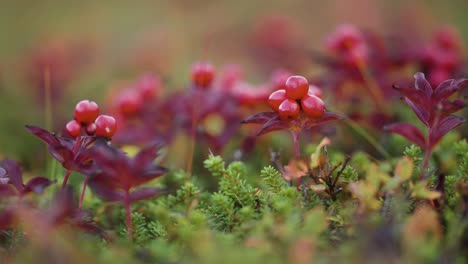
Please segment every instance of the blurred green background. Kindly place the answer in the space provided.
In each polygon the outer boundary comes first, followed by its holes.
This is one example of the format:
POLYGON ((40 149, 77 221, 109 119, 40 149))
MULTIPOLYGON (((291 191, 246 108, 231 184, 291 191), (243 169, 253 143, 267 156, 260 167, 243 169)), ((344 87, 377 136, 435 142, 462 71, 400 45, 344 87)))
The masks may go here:
POLYGON ((304 46, 311 50, 320 50, 324 37, 340 23, 352 23, 383 34, 404 29, 416 29, 422 38, 427 37, 439 26, 448 24, 457 28, 465 42, 468 38, 466 13, 468 2, 463 0, 441 1, 375 1, 371 0, 291 1, 194 1, 184 0, 162 1, 60 1, 54 0, 34 1, 0 1, 0 124, 0 154, 21 159, 33 155, 30 150, 41 143, 24 132, 23 124, 44 125, 44 108, 31 82, 27 80, 27 69, 32 57, 44 48, 66 49, 70 46, 78 50, 78 59, 83 61, 78 71, 71 67, 65 87, 61 87, 63 95, 61 99, 53 102, 53 118, 55 124, 61 124, 72 115, 71 110, 76 101, 83 98, 89 98, 105 104, 109 89, 119 80, 133 79, 143 72, 150 71, 160 73, 166 82, 166 89, 177 89, 187 83, 190 64, 196 60, 207 59, 218 65, 229 63, 238 63, 246 69, 247 78, 257 83, 263 81, 268 73, 260 68, 249 46, 259 24, 265 17, 276 16, 286 17, 304 41, 304 46))

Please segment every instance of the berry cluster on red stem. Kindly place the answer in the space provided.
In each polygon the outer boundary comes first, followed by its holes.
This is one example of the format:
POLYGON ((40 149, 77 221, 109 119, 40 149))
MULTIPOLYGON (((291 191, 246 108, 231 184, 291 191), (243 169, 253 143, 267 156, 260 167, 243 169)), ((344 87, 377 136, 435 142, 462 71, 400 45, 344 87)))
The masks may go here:
POLYGON ((83 134, 83 130, 88 136, 99 136, 107 138, 111 138, 115 133, 117 129, 116 121, 114 117, 106 115, 99 115, 100 111, 99 107, 96 102, 88 100, 83 100, 78 102, 74 110, 74 119, 68 122, 65 127, 66 132, 73 138, 76 138, 83 134))

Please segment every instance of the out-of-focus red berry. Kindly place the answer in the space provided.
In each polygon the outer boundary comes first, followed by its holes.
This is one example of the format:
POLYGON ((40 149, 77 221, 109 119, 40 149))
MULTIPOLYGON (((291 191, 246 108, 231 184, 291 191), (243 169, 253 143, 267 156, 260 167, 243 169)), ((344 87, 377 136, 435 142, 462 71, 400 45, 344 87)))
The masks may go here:
POLYGON ((143 76, 137 81, 137 88, 139 91, 142 99, 146 101, 149 100, 153 99, 157 97, 161 94, 162 83, 160 77, 152 74, 147 74, 143 76))
POLYGON ((74 113, 75 118, 78 122, 86 124, 91 123, 96 119, 99 114, 99 107, 96 102, 88 100, 83 100, 79 102, 78 102, 75 108, 74 113))
POLYGON ((143 105, 143 99, 137 93, 132 90, 128 90, 121 93, 118 98, 117 105, 120 112, 124 115, 128 116, 133 115, 139 112, 139 111, 143 105))
POLYGON ((314 85, 309 85, 309 88, 306 96, 309 95, 307 96, 311 96, 313 95, 318 97, 321 98, 323 97, 323 93, 321 89, 318 87, 314 85))
POLYGON ((287 80, 292 74, 292 73, 286 70, 282 69, 278 69, 274 71, 271 76, 271 81, 274 90, 285 89, 285 84, 287 80))
POLYGON ((191 78, 194 84, 198 87, 202 88, 206 88, 210 87, 213 81, 215 74, 215 69, 213 65, 209 63, 205 62, 199 62, 192 65, 191 74, 191 78))
POLYGON ((96 131, 96 127, 95 123, 90 123, 86 125, 85 130, 88 136, 89 135, 94 135, 96 131))
POLYGON ((96 133, 95 131, 96 136, 101 136, 105 137, 110 138, 116 133, 117 126, 116 125, 116 121, 114 117, 106 115, 102 115, 98 116, 95 122, 96 128, 96 133))
POLYGON ((285 84, 286 96, 290 99, 296 100, 300 99, 306 95, 309 89, 309 85, 307 79, 302 76, 295 75, 288 78, 285 84))
POLYGON ((72 120, 68 122, 65 127, 66 132, 72 137, 74 138, 78 137, 81 133, 81 128, 82 128, 80 123, 79 122, 75 120, 72 120))
POLYGON ((301 101, 301 103, 302 109, 307 116, 311 118, 320 118, 323 116, 325 109, 325 105, 324 103, 319 97, 312 95, 311 96, 307 95, 301 101))
POLYGON ((269 106, 275 111, 278 112, 279 107, 281 103, 287 99, 285 90, 281 89, 282 90, 278 90, 270 94, 268 101, 269 106))
POLYGON ((278 112, 281 119, 287 121, 295 119, 299 117, 300 112, 300 108, 298 104, 295 100, 290 99, 286 99, 279 105, 278 112))

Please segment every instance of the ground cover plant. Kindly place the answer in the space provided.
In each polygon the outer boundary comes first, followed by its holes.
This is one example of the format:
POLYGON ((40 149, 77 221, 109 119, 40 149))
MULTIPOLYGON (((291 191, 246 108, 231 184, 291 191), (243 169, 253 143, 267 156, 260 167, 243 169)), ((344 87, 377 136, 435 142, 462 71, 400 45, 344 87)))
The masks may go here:
MULTIPOLYGON (((78 42, 45 45, 32 51, 23 62, 21 77, 32 91, 30 105, 24 107, 27 118, 4 124, 6 131, 17 125, 16 135, 0 136, 14 147, 0 148, 0 263, 374 263, 466 263, 468 258, 468 146, 465 120, 468 82, 468 64, 464 55, 463 42, 456 28, 445 26, 435 30, 425 40, 403 31, 392 34, 343 23, 323 37, 320 49, 309 49, 300 44, 306 41, 301 27, 282 16, 272 16, 259 23, 246 43, 238 44, 256 59, 255 70, 229 59, 214 63, 208 54, 186 62, 175 80, 164 68, 125 71, 128 61, 114 66, 127 74, 126 81, 107 80, 108 95, 90 89, 73 97, 64 89, 80 76, 95 55, 93 49, 78 42)), ((0 87, 5 107, 10 107, 15 95, 0 87)), ((16 108, 5 111, 22 112, 16 108)))

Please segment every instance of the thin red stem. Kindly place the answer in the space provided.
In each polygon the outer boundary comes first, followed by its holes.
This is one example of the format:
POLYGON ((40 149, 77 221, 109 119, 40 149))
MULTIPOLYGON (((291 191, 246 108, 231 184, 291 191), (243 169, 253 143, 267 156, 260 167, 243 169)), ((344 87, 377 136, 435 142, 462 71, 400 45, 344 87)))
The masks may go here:
MULTIPOLYGON (((295 152, 295 159, 299 159, 300 157, 299 137, 300 133, 297 131, 291 131, 292 137, 293 137, 293 141, 295 152)), ((299 187, 301 186, 302 182, 302 177, 301 177, 297 179, 297 188, 299 192, 299 187)))
POLYGON ((131 212, 131 207, 129 193, 128 189, 125 193, 124 202, 126 217, 126 225, 127 233, 129 241, 132 241, 133 239, 132 219, 131 212))
POLYGON ((86 175, 84 180, 82 189, 79 202, 79 209, 83 208, 82 207, 83 202, 86 189, 87 186, 88 176, 87 177, 86 175))
POLYGON ((68 180, 71 173, 71 170, 67 169, 62 183, 61 190, 63 190, 64 189, 66 185, 68 180))

